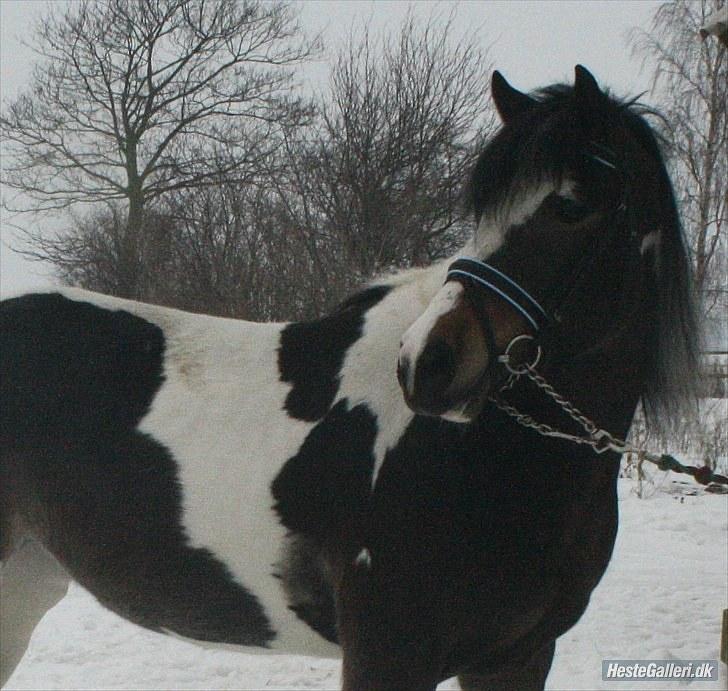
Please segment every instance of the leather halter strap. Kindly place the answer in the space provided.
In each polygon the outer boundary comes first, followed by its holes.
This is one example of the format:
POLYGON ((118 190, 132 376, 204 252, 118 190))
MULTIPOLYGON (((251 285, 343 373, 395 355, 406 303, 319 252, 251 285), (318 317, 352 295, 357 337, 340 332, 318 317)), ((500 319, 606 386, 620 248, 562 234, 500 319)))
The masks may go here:
POLYGON ((469 257, 460 257, 449 266, 446 281, 461 279, 468 279, 492 292, 506 302, 526 319, 532 327, 534 332, 538 332, 549 324, 550 320, 547 314, 538 301, 517 283, 497 269, 488 264, 469 257))

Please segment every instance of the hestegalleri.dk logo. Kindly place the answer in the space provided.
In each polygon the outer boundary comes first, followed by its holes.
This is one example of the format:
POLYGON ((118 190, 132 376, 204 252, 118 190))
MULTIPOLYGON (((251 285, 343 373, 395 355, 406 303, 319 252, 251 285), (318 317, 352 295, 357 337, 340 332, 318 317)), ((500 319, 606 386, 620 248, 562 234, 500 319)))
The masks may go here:
POLYGON ((718 662, 714 660, 602 660, 602 680, 607 681, 636 681, 640 680, 687 681, 718 681, 718 662))

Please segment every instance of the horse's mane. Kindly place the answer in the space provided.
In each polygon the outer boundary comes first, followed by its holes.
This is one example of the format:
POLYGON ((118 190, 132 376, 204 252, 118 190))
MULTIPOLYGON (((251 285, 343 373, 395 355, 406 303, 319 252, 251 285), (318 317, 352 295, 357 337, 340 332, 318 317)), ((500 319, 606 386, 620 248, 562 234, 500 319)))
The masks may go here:
MULTIPOLYGON (((700 376, 699 355, 702 342, 694 290, 692 266, 672 184, 667 170, 658 138, 644 115, 663 116, 632 101, 623 111, 631 130, 653 159, 659 163, 658 198, 654 208, 661 215, 656 219, 646 219, 662 231, 657 249, 657 259, 655 268, 657 299, 657 324, 656 351, 643 400, 645 411, 650 422, 667 425, 680 423, 684 402, 694 406, 700 376)), ((631 211, 636 215, 649 213, 650 209, 638 206, 631 211)))
MULTIPOLYGON (((646 118, 652 116, 664 119, 658 112, 639 103, 637 99, 618 99, 607 93, 603 103, 604 113, 595 113, 595 117, 616 118, 628 128, 656 165, 658 174, 656 198, 649 204, 634 204, 628 211, 628 222, 643 227, 653 227, 661 231, 655 264, 656 324, 643 402, 650 423, 665 428, 678 423, 686 402, 694 403, 698 384, 700 337, 694 295, 691 265, 673 188, 665 165, 660 138, 646 118)), ((466 208, 478 219, 485 209, 491 209, 507 203, 515 192, 512 182, 517 179, 528 185, 548 179, 560 181, 582 153, 585 141, 574 145, 574 88, 568 85, 556 84, 530 94, 538 103, 511 127, 504 127, 490 140, 477 162, 464 194, 466 208)), ((632 180, 640 180, 643 175, 655 175, 652 167, 649 172, 636 170, 629 171, 632 180)))

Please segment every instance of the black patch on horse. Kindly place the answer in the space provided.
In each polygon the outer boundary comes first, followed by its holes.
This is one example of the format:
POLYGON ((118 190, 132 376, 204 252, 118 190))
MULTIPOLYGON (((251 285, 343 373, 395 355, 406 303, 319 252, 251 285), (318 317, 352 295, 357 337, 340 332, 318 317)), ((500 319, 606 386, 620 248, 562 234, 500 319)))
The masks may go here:
POLYGON ((339 386, 339 374, 347 349, 359 339, 366 312, 382 300, 392 289, 387 286, 373 286, 353 296, 341 304, 332 314, 312 322, 291 323, 282 330, 278 354, 278 364, 281 380, 292 385, 284 406, 290 416, 307 421, 318 421, 326 414, 334 400, 339 386))
POLYGON ((20 438, 26 433, 36 429, 63 430, 63 435, 86 434, 133 428, 147 412, 153 398, 163 381, 164 337, 160 328, 128 312, 103 309, 89 303, 74 301, 54 293, 28 295, 0 302, 0 388, 3 404, 1 433, 20 438))
POLYGON ((272 483, 271 490, 276 502, 274 506, 283 524, 290 530, 323 539, 338 541, 344 533, 349 533, 359 524, 368 506, 371 489, 371 479, 374 465, 373 446, 377 431, 377 419, 364 403, 349 410, 346 398, 338 402, 320 423, 311 430, 297 454, 288 460, 272 483))
POLYGON ((374 465, 373 447, 377 431, 376 418, 364 403, 349 410, 345 399, 336 404, 321 422, 312 429, 296 455, 288 460, 272 484, 272 493, 276 501, 274 507, 283 523, 291 532, 280 567, 280 576, 289 601, 289 608, 327 640, 337 642, 335 611, 326 558, 327 550, 352 553, 360 548, 364 536, 362 532, 370 506, 371 482, 374 465))
POLYGON ((334 644, 338 644, 335 602, 330 579, 330 571, 321 547, 316 540, 302 535, 292 534, 287 538, 283 558, 278 566, 278 571, 275 575, 280 578, 289 603, 289 609, 325 639, 334 644))
POLYGON ((147 411, 163 382, 164 336, 160 328, 128 312, 109 310, 53 294, 40 294, 0 302, 0 461, 2 476, 29 528, 59 558, 72 576, 110 609, 143 626, 201 640, 264 646, 275 636, 257 599, 236 582, 226 567, 207 550, 190 547, 182 525, 182 499, 176 462, 164 446, 134 428, 147 411))

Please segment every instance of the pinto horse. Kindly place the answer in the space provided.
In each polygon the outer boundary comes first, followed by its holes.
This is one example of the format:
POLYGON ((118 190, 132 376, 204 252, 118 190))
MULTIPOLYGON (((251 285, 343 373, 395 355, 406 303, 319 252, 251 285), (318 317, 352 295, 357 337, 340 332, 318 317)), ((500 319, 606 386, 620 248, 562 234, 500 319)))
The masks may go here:
POLYGON ((504 411, 505 404, 569 434, 580 428, 529 380, 509 378, 508 367, 528 366, 539 350, 538 372, 599 427, 625 436, 640 398, 652 415, 670 414, 695 368, 695 335, 689 267, 671 186, 656 137, 640 107, 603 92, 587 69, 577 66, 574 85, 555 85, 528 96, 494 73, 491 93, 504 125, 480 154, 466 192, 477 226, 460 259, 381 278, 321 319, 308 323, 262 324, 202 316, 70 289, 5 300, 0 311, 2 409, 0 427, 2 557, 3 561, 2 652, 6 676, 24 652, 32 629, 74 578, 108 608, 149 629, 191 639, 303 654, 342 655, 344 689, 425 690, 457 674, 464 689, 542 689, 553 658, 555 640, 579 620, 609 561, 616 534, 618 453, 544 436, 504 411))

